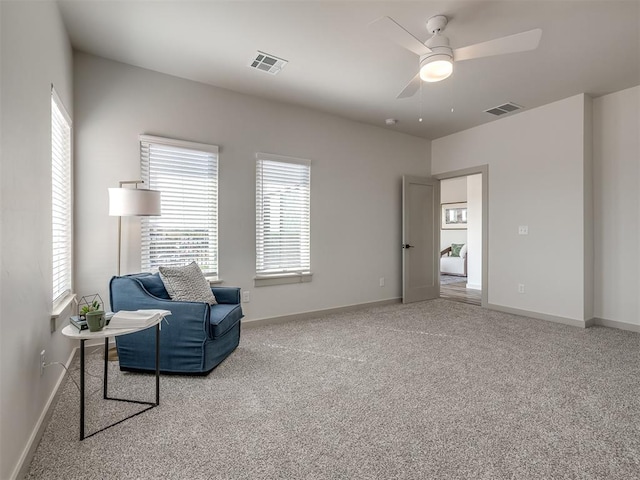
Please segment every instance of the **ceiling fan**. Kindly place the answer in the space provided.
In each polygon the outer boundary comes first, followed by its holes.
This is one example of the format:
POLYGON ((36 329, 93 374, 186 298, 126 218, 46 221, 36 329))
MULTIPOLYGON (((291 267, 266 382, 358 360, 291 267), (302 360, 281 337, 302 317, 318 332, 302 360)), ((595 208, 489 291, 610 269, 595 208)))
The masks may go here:
POLYGON ((428 19, 426 25, 428 30, 433 36, 424 43, 419 40, 391 18, 386 16, 372 22, 370 26, 399 45, 405 48, 419 56, 419 71, 396 98, 404 98, 413 96, 419 88, 421 80, 428 82, 437 82, 448 78, 453 70, 453 62, 511 53, 527 51, 537 49, 542 33, 542 29, 535 29, 456 49, 450 48, 448 38, 442 34, 448 22, 447 16, 437 15, 428 19))

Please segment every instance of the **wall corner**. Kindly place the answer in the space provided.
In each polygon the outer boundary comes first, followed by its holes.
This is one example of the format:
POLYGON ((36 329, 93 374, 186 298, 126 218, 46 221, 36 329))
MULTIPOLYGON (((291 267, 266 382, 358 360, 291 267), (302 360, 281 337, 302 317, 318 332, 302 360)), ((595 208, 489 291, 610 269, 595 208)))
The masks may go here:
POLYGON ((583 298, 584 302, 583 317, 586 321, 594 317, 594 269, 595 265, 594 242, 594 208, 593 143, 593 101, 589 95, 583 93, 583 192, 583 211, 584 239, 583 246, 584 250, 583 271, 584 285, 583 298))

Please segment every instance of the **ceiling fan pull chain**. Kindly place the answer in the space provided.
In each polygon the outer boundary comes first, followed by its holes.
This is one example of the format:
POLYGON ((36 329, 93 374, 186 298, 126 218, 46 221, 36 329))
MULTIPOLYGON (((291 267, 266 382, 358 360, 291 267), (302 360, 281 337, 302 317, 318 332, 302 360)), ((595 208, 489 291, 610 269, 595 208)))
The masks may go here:
POLYGON ((419 122, 422 122, 423 120, 423 114, 422 91, 423 87, 422 85, 422 81, 420 82, 419 93, 419 122))
POLYGON ((455 75, 452 75, 454 76, 450 79, 450 83, 451 87, 450 89, 451 97, 451 113, 454 113, 455 101, 455 75))

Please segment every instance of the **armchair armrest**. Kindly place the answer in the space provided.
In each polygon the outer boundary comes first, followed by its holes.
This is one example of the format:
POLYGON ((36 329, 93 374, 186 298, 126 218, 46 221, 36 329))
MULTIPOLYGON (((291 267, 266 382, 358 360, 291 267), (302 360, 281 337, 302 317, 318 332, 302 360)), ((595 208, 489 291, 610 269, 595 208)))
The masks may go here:
POLYGON ((447 255, 445 256, 450 256, 451 252, 451 246, 448 247, 441 251, 441 256, 447 255))
POLYGON ((241 303, 240 288, 236 287, 212 287, 211 289, 215 297, 217 302, 221 304, 237 304, 241 303))

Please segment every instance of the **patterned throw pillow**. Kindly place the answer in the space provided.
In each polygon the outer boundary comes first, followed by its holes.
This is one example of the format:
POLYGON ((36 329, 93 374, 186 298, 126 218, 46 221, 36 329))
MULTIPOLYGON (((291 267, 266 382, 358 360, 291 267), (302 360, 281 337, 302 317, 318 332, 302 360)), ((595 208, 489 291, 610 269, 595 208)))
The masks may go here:
POLYGON ((160 276, 171 299, 177 301, 181 301, 204 302, 212 305, 217 304, 216 299, 212 292, 209 284, 200 268, 195 261, 186 266, 178 267, 159 267, 160 276))
POLYGON ((454 257, 458 257, 460 256, 460 252, 464 244, 451 244, 451 256, 454 257))

